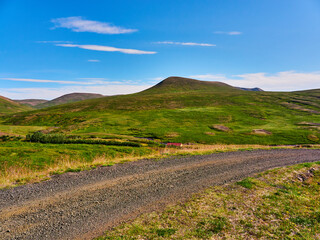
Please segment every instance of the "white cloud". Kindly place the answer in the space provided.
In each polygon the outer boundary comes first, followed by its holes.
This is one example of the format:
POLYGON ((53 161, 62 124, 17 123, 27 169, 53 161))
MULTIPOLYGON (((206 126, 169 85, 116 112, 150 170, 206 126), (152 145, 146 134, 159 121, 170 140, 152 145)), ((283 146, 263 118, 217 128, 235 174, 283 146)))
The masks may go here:
POLYGON ((163 77, 156 77, 154 78, 150 78, 150 80, 155 81, 160 81, 166 79, 163 77))
POLYGON ((224 31, 217 31, 213 33, 218 34, 233 35, 241 35, 242 33, 243 32, 235 31, 226 32, 224 31))
POLYGON ((51 43, 55 44, 64 43, 73 43, 70 41, 36 41, 36 43, 51 43))
POLYGON ((96 86, 68 86, 61 88, 12 88, 8 89, 0 88, 0 95, 5 96, 11 99, 48 99, 48 100, 56 98, 62 95, 75 92, 92 93, 97 93, 105 95, 109 95, 128 94, 138 92, 146 89, 152 86, 147 85, 129 85, 109 84, 111 85, 100 86, 102 85, 96 86))
POLYGON ((94 59, 89 59, 88 62, 100 62, 100 60, 94 59))
POLYGON ((89 82, 73 81, 55 80, 48 80, 38 79, 20 78, 0 78, 0 79, 4 80, 13 81, 28 82, 45 83, 50 83, 67 84, 82 84, 86 85, 89 84, 93 84, 89 82))
POLYGON ((83 19, 82 17, 65 17, 67 18, 62 18, 52 19, 51 22, 54 23, 55 27, 53 28, 65 28, 70 29, 75 32, 92 32, 102 34, 120 34, 136 32, 138 30, 134 29, 128 29, 116 26, 113 26, 112 24, 104 22, 95 21, 83 19))
POLYGON ((236 75, 229 77, 225 75, 215 75, 209 74, 188 76, 200 80, 204 80, 221 81, 234 86, 251 88, 258 87, 268 91, 292 91, 308 89, 313 89, 320 88, 320 72, 311 72, 307 73, 292 71, 286 71, 273 74, 263 73, 252 73, 236 75))
POLYGON ((86 45, 68 44, 55 44, 56 46, 67 47, 72 47, 84 49, 91 50, 99 51, 112 52, 119 52, 127 54, 154 54, 158 52, 150 51, 145 51, 133 49, 129 49, 117 48, 108 46, 96 45, 86 45))
POLYGON ((225 81, 226 79, 225 75, 221 74, 215 74, 217 75, 209 74, 204 74, 202 75, 196 75, 188 76, 191 78, 204 80, 209 81, 225 81))
POLYGON ((87 80, 96 81, 100 81, 109 80, 107 78, 79 78, 77 79, 87 80))
POLYGON ((207 47, 216 46, 215 44, 203 43, 186 42, 181 42, 165 41, 160 41, 155 43, 160 44, 167 44, 176 45, 191 46, 205 46, 207 47))

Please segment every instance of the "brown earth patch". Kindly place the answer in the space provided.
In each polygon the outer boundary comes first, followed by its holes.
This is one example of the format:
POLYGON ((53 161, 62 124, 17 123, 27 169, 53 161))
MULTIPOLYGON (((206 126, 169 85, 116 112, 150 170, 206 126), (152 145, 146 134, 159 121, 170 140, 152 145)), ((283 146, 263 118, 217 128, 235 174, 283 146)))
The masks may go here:
POLYGON ((317 123, 307 122, 304 121, 302 122, 297 123, 297 125, 301 125, 314 126, 320 126, 320 123, 317 123))
POLYGON ((312 134, 309 134, 308 137, 309 140, 314 141, 319 141, 319 139, 316 135, 312 134))
POLYGON ((269 131, 262 129, 253 129, 251 133, 251 134, 258 135, 270 135, 273 134, 269 131))
POLYGON ((213 132, 205 132, 206 135, 214 136, 216 134, 213 132))
POLYGON ((210 128, 216 130, 226 132, 228 132, 232 130, 226 126, 222 125, 215 124, 215 125, 210 126, 210 128))

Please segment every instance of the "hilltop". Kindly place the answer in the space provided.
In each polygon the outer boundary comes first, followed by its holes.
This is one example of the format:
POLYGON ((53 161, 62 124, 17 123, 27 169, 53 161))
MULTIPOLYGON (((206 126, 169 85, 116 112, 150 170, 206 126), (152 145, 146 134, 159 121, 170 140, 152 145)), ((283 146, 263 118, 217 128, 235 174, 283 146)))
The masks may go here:
POLYGON ((44 108, 63 104, 75 102, 89 99, 100 98, 104 96, 100 94, 86 93, 69 93, 71 94, 66 94, 64 95, 49 101, 45 101, 45 102, 34 105, 33 106, 37 108, 44 108))
POLYGON ((156 139, 160 141, 211 143, 259 144, 294 144, 319 143, 320 133, 320 89, 294 92, 245 91, 220 82, 209 82, 177 77, 171 77, 150 88, 141 92, 133 94, 104 97, 50 107, 45 109, 15 114, 4 119, 4 124, 50 126, 58 127, 58 131, 76 134, 90 134, 99 133, 125 135, 156 139))
POLYGON ((38 105, 41 104, 48 102, 48 100, 40 99, 25 99, 21 100, 12 100, 14 101, 21 104, 33 107, 38 105))
POLYGON ((6 114, 19 112, 31 110, 31 108, 20 104, 15 102, 12 100, 2 96, 0 96, 0 115, 2 115, 6 114))
POLYGON ((238 89, 225 83, 216 81, 202 81, 194 79, 180 77, 172 76, 174 77, 169 77, 152 87, 148 89, 141 92, 140 94, 146 94, 165 93, 188 92, 211 91, 216 92, 220 92, 237 91, 238 89))

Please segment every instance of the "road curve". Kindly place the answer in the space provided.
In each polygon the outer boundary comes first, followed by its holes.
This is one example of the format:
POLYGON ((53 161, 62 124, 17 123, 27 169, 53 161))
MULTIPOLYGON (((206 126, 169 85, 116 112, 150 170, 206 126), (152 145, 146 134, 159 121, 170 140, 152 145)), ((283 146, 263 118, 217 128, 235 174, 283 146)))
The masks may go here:
POLYGON ((232 152, 198 156, 175 157, 159 160, 147 160, 115 165, 111 167, 101 167, 93 170, 76 173, 69 173, 55 176, 50 180, 43 182, 0 191, 0 239, 91 239, 102 234, 105 230, 122 222, 134 218, 142 213, 163 208, 166 204, 184 200, 192 194, 210 186, 232 182, 259 172, 272 168, 306 162, 320 161, 320 150, 304 149, 283 149, 279 150, 263 150, 232 152))

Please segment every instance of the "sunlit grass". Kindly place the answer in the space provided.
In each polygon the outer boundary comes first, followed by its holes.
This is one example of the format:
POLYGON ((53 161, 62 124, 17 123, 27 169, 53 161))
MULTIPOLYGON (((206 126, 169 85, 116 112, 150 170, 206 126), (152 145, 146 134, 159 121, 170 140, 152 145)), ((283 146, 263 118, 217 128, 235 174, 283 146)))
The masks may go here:
POLYGON ((247 179, 227 185, 213 187, 200 194, 196 194, 187 202, 169 206, 165 210, 144 214, 131 222, 123 224, 110 230, 103 236, 97 239, 192 239, 320 239, 320 162, 314 163, 302 164, 270 170, 247 179), (305 176, 305 180, 301 181, 299 176, 305 176))

